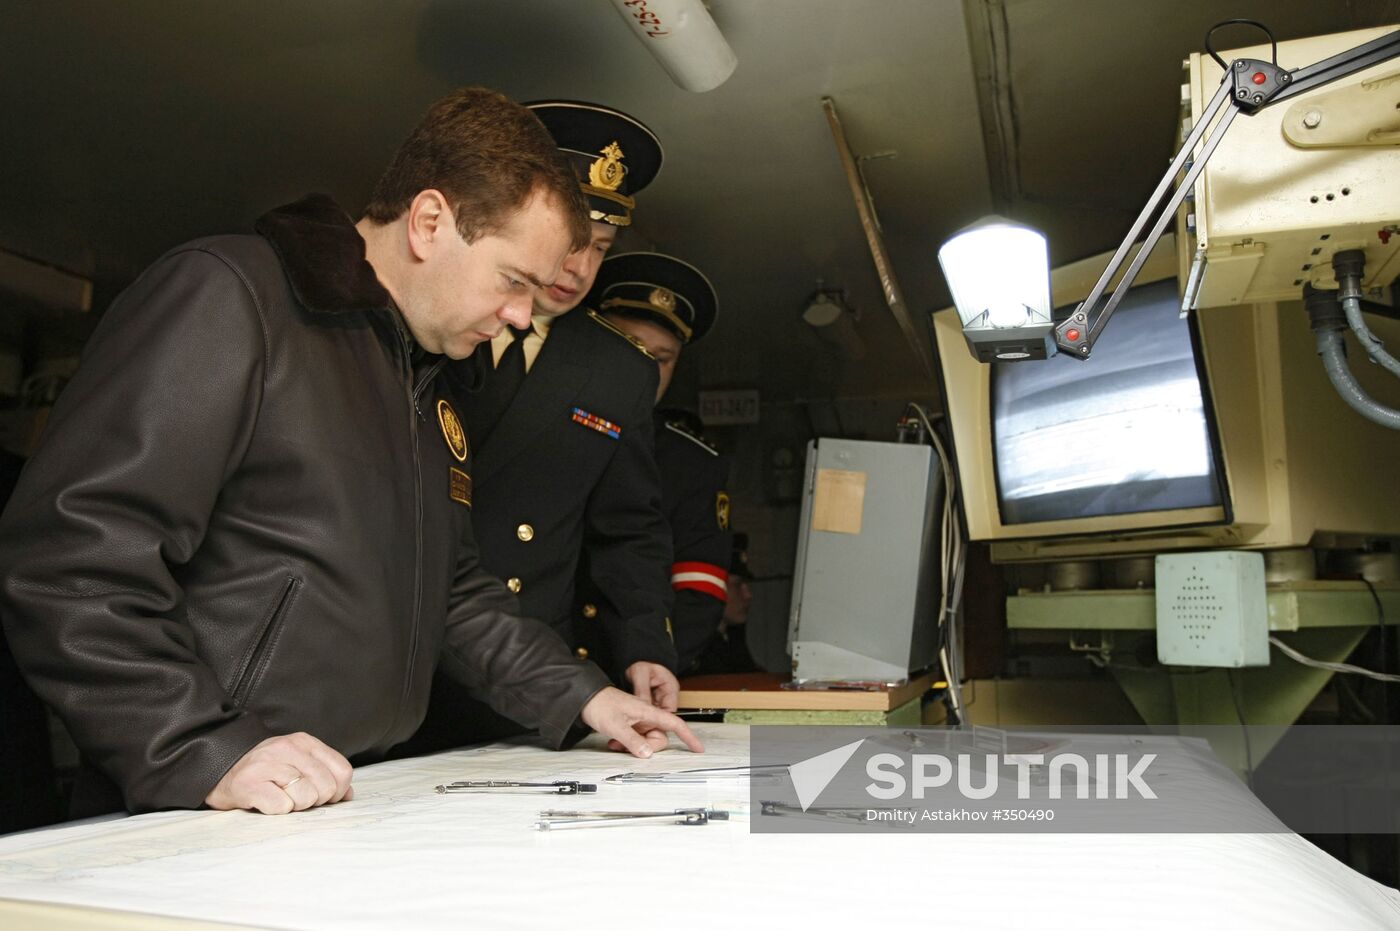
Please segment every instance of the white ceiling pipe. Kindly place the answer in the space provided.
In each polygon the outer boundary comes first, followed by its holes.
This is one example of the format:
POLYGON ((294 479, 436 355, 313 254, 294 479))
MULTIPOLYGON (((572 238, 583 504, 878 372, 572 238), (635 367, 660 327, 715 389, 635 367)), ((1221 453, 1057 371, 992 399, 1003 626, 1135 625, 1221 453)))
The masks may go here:
POLYGON ((736 56, 712 19, 702 0, 612 0, 615 8, 676 84, 685 90, 699 92, 712 90, 728 79, 737 65, 736 56))

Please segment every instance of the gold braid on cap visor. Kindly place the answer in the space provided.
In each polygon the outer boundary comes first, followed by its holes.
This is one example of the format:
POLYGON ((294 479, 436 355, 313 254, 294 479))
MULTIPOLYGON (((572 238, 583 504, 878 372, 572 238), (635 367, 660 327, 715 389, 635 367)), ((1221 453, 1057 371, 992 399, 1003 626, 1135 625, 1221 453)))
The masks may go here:
POLYGON ((609 214, 603 211, 590 209, 589 214, 590 221, 602 222, 621 227, 630 226, 632 221, 630 215, 623 215, 609 214))
MULTIPOLYGON (((619 204, 628 212, 636 206, 634 198, 612 191, 599 188, 587 183, 580 182, 580 187, 583 193, 590 197, 596 197, 619 204)), ((590 208, 589 212, 590 220, 609 223, 616 226, 630 226, 632 221, 630 213, 610 214, 601 210, 590 208)))
POLYGON ((690 341, 693 330, 677 315, 673 309, 664 308, 652 303, 621 298, 612 298, 602 302, 600 306, 601 311, 619 307, 623 307, 648 311, 664 318, 673 324, 681 333, 686 344, 690 341))

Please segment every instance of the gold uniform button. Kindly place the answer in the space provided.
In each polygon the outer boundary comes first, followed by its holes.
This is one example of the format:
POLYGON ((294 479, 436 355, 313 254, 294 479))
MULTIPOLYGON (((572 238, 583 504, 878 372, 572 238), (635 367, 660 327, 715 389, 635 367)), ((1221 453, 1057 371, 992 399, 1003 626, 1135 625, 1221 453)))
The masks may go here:
POLYGON ((524 542, 528 542, 532 540, 535 533, 533 527, 527 523, 523 523, 517 527, 517 536, 520 541, 524 542))
POLYGON ((588 659, 589 652, 586 648, 580 647, 575 650, 576 657, 581 661, 588 659))
POLYGON ((520 579, 516 577, 512 577, 506 581, 507 588, 512 592, 518 594, 522 588, 522 583, 520 579))
POLYGON ((593 619, 597 617, 598 613, 597 607, 593 604, 589 603, 584 605, 582 609, 582 614, 585 619, 593 619))

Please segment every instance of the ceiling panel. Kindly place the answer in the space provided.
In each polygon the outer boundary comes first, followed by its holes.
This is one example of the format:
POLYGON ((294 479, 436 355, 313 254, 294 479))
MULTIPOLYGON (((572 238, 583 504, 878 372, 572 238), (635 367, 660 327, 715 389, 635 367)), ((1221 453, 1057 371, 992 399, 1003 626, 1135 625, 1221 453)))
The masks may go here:
POLYGON ((1056 260, 1076 257, 1114 245, 1170 155, 1181 57, 1197 47, 1206 24, 1229 15, 1265 15, 1285 37, 1400 19, 1396 1, 1230 3, 1216 0, 709 0, 713 16, 739 57, 735 76, 714 92, 693 95, 672 85, 606 0, 214 0, 0 1, 6 26, 0 33, 0 246, 119 286, 168 247, 195 235, 247 228, 261 211, 310 190, 325 190, 356 210, 400 138, 435 97, 464 82, 488 84, 519 98, 566 97, 601 101, 633 113, 656 129, 667 152, 664 170, 640 200, 637 227, 621 247, 670 251, 702 267, 716 283, 722 305, 719 325, 684 363, 676 391, 689 395, 700 386, 760 386, 770 398, 930 395, 932 391, 888 312, 819 100, 832 95, 857 156, 893 155, 864 162, 866 175, 907 301, 918 312, 947 303, 935 256, 943 237, 998 205, 1049 230, 1056 260), (817 339, 797 317, 818 280, 849 292, 867 355, 854 361, 817 339), (983 147, 987 93, 1001 93, 1012 120, 983 147), (1002 58, 990 64, 978 39, 990 19, 1003 30, 1002 58), (988 72, 1003 74, 1005 86, 988 91, 988 72))

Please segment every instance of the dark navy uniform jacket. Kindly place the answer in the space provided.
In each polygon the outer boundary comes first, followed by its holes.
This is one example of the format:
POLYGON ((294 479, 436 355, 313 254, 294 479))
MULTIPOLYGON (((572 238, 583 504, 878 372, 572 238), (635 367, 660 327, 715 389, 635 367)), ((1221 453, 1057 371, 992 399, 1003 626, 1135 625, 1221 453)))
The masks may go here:
POLYGON ((674 667, 676 659, 668 628, 671 601, 666 569, 672 562, 669 530, 662 515, 660 482, 655 463, 652 412, 658 377, 657 364, 626 337, 587 309, 578 308, 557 319, 515 398, 488 440, 476 452, 474 521, 484 567, 516 590, 524 614, 550 623, 573 647, 579 641, 571 610, 580 551, 587 550, 590 576, 616 609, 603 633, 618 672, 640 659, 674 667))
MULTIPOLYGON (((727 598, 727 583, 732 543, 729 527, 729 500, 726 490, 728 463, 715 448, 682 421, 656 417, 656 459, 662 481, 662 509, 670 528, 674 557, 669 580, 675 594, 671 617, 681 675, 693 671, 706 647, 716 635, 727 598)), ((597 627, 605 631, 613 609, 606 596, 580 580, 579 624, 588 624, 591 618, 602 622, 597 627)), ((595 657, 608 646, 595 634, 583 642, 595 657)))
MULTIPOLYGON (((670 531, 662 515, 660 485, 655 463, 652 412, 658 378, 658 365, 623 334, 582 306, 556 319, 536 359, 500 421, 478 448, 472 434, 472 395, 463 395, 464 419, 474 458, 472 519, 483 567, 517 594, 522 615, 546 622, 574 648, 580 644, 573 608, 580 553, 586 549, 591 581, 606 594, 612 609, 598 631, 611 660, 606 670, 616 682, 629 664, 643 659, 675 669, 676 655, 670 635, 671 589, 667 572, 672 563, 670 531)), ((423 730, 399 754, 419 753, 505 735, 513 729, 452 681, 438 675, 423 730)), ((479 359, 461 365, 490 369, 490 346, 482 345, 479 359)))

